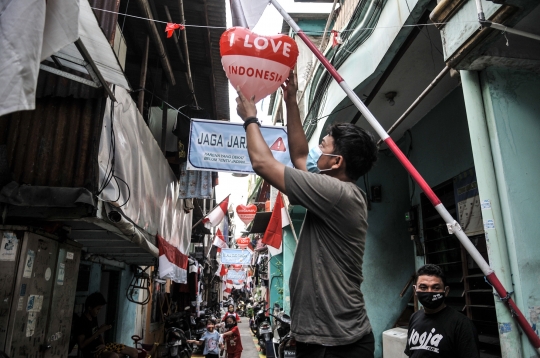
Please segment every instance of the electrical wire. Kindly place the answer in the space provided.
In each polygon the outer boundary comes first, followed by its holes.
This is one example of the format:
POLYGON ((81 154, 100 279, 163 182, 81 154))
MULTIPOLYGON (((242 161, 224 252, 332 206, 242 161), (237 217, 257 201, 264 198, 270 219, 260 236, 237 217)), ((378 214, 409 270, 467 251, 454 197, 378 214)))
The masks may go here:
MULTIPOLYGON (((118 189, 118 197, 114 200, 105 200, 101 197, 100 199, 107 202, 116 203, 121 198, 121 194, 120 185, 119 181, 123 182, 127 189, 128 193, 127 199, 124 202, 124 203, 118 206, 119 208, 125 206, 129 202, 131 195, 131 191, 129 185, 126 181, 115 174, 115 164, 116 138, 114 128, 114 112, 115 106, 119 106, 121 104, 116 104, 110 100, 110 149, 108 157, 107 165, 105 169, 104 175, 100 185, 96 193, 96 196, 100 196, 103 192, 110 184, 114 180, 118 189)), ((115 87, 113 85, 113 93, 115 87)))
MULTIPOLYGON (((349 29, 342 30, 340 33, 344 33, 358 31, 362 31, 366 30, 370 31, 378 29, 388 29, 392 28, 413 27, 419 26, 440 25, 444 25, 449 22, 442 22, 440 23, 428 23, 424 24, 404 25, 388 26, 368 27, 349 29)), ((170 22, 153 19, 132 15, 125 13, 117 12, 95 7, 90 7, 94 10, 111 13, 128 17, 149 21, 166 24, 170 22)), ((224 29, 228 29, 228 27, 219 26, 197 25, 185 24, 184 22, 183 26, 188 27, 201 28, 218 29, 222 30, 224 29)), ((314 35, 323 34, 325 31, 304 31, 305 34, 310 34, 314 35)), ((454 22, 452 23, 477 23, 477 20, 466 21, 454 22)), ((328 30, 327 33, 331 33, 331 30, 328 30)), ((377 6, 381 8, 385 6, 383 6, 377 6)))

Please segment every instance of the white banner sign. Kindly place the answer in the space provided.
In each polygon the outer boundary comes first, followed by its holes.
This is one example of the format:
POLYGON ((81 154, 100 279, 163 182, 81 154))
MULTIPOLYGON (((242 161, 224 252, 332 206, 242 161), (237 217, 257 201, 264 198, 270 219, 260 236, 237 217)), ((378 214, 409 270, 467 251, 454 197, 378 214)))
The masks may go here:
MULTIPOLYGON (((247 143, 244 129, 241 123, 233 123, 222 121, 194 119, 191 122, 190 139, 187 168, 189 170, 207 170, 224 172, 243 173, 254 173, 247 151, 247 143)), ((261 132, 275 159, 288 166, 292 167, 288 146, 287 132, 284 127, 277 127, 261 126, 261 132)))
MULTIPOLYGON (((221 249, 221 264, 236 264, 249 265, 251 262, 251 252, 247 250, 233 249, 221 249)), ((232 269, 228 272, 233 271, 232 269)))
POLYGON ((236 271, 232 269, 230 269, 227 274, 227 279, 230 280, 244 280, 246 276, 246 272, 242 270, 238 271, 236 271))

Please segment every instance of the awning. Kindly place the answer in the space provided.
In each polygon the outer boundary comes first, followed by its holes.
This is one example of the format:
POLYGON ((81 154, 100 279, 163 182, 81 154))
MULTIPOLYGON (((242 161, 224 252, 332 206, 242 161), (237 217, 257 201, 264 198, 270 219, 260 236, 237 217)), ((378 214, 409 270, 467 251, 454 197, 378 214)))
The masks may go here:
POLYGON ((114 51, 105 36, 87 0, 28 0, 22 1, 10 0, 4 3, 0 28, 0 82, 0 116, 18 111, 35 109, 36 86, 40 69, 95 87, 105 86, 109 92, 106 82, 130 89, 114 51), (79 71, 81 75, 70 73, 66 69, 79 71))
POLYGON ((271 217, 272 213, 273 212, 258 212, 256 214, 250 229, 249 233, 252 234, 261 233, 265 233, 267 227, 271 217))
MULTIPOLYGON (((117 85, 129 90, 130 88, 116 55, 99 25, 94 13, 87 0, 80 0, 79 25, 79 41, 70 44, 60 50, 47 59, 50 63, 54 62, 66 67, 83 73, 91 76, 96 87, 104 86, 103 80, 109 83, 117 85)), ((86 79, 80 78, 80 80, 73 78, 74 74, 63 73, 64 71, 51 67, 46 64, 41 64, 40 69, 57 74, 93 86, 86 79)))

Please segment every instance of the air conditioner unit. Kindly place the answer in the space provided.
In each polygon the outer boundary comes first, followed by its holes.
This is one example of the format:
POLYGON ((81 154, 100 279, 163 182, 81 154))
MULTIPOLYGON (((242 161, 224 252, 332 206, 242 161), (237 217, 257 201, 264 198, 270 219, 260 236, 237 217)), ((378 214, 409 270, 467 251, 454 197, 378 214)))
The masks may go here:
POLYGON ((406 346, 407 336, 407 330, 402 328, 394 328, 383 332, 383 358, 407 358, 404 352, 406 346))

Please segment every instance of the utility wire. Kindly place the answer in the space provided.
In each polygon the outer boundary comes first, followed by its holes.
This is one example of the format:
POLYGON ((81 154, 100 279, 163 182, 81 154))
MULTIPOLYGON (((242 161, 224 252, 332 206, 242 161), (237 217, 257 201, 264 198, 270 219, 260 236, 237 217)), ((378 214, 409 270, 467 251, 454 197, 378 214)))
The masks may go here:
MULTIPOLYGON (((358 28, 346 30, 338 31, 341 33, 357 31, 366 30, 388 29, 392 28, 413 27, 421 26, 440 25, 444 25, 449 22, 441 22, 439 23, 411 24, 410 25, 404 24, 405 25, 387 26, 380 26, 374 27, 358 28)), ((111 13, 124 16, 143 20, 156 22, 159 23, 168 24, 169 22, 137 16, 119 12, 112 11, 94 7, 90 7, 94 10, 111 13)), ((182 24, 183 26, 188 27, 200 28, 219 29, 227 29, 230 27, 216 26, 195 25, 187 24, 182 24)), ((326 31, 304 31, 305 34, 322 34, 326 31)), ((476 20, 467 21, 455 22, 453 23, 474 23, 479 22, 476 20)), ((331 33, 331 30, 328 30, 327 33, 331 33)))

